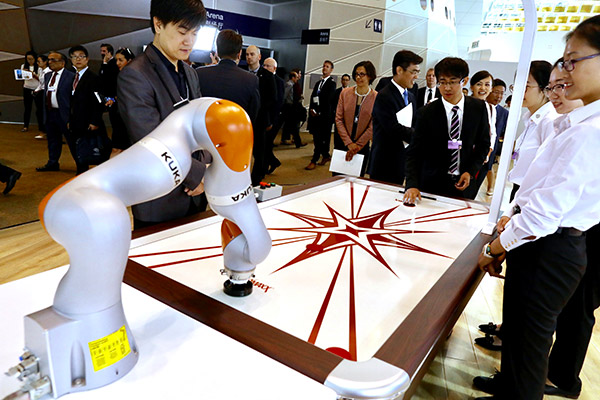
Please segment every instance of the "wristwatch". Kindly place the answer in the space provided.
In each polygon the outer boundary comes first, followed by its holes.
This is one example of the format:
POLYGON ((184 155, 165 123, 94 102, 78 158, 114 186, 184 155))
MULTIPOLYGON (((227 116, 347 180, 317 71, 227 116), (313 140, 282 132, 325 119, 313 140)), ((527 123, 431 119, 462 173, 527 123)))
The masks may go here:
POLYGON ((503 253, 497 254, 493 254, 491 250, 491 242, 484 245, 482 253, 484 257, 490 258, 493 259, 498 257, 503 253))

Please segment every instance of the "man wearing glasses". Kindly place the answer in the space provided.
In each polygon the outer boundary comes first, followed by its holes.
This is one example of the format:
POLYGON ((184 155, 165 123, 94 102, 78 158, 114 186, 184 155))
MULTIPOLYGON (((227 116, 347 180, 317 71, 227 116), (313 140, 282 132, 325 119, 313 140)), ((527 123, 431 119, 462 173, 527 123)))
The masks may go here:
POLYGON ((67 58, 62 54, 54 51, 49 53, 48 60, 49 68, 52 70, 44 76, 45 87, 44 88, 44 98, 45 104, 44 111, 44 117, 47 133, 48 149, 49 157, 47 163, 43 166, 36 168, 37 172, 59 171, 59 161, 62 150, 62 138, 64 134, 73 157, 76 160, 75 145, 68 130, 67 125, 69 120, 72 90, 75 74, 71 71, 65 69, 67 58))
MULTIPOLYGON (((99 79, 97 75, 88 68, 89 56, 88 50, 84 46, 78 45, 73 47, 69 51, 69 55, 76 72, 73 85, 71 104, 71 110, 69 122, 69 129, 71 133, 71 141, 75 142, 80 138, 93 134, 99 134, 103 137, 107 135, 102 117, 104 102, 98 93, 100 89, 99 79)), ((75 159, 78 175, 88 170, 90 166, 78 158, 75 159)), ((110 149, 107 149, 106 159, 110 153, 110 149)))
POLYGON ((406 158, 405 143, 410 143, 413 132, 412 124, 417 108, 416 97, 410 91, 420 72, 419 64, 423 61, 422 57, 409 50, 402 50, 395 54, 392 65, 393 75, 391 82, 378 93, 373 108, 373 136, 372 149, 368 172, 371 179, 402 185, 405 178, 405 162, 406 158), (410 106, 410 112, 401 111, 410 106))
POLYGON ((501 153, 501 148, 506 128, 509 111, 507 109, 501 106, 500 104, 505 94, 506 88, 506 83, 500 79, 494 79, 492 85, 492 90, 485 101, 496 108, 496 142, 493 150, 489 158, 488 164, 487 181, 487 189, 486 194, 490 196, 493 194, 494 178, 492 167, 495 161, 495 157, 501 153))
MULTIPOLYGON (((414 206, 417 199, 421 199, 420 191, 451 197, 464 197, 464 192, 469 186, 473 178, 485 160, 490 147, 489 124, 485 101, 464 96, 462 90, 468 81, 469 68, 466 62, 459 58, 446 57, 435 66, 435 71, 442 98, 421 109, 416 121, 416 128, 407 156, 407 179, 404 199, 405 205, 414 206)), ((477 193, 471 193, 473 198, 477 193)))

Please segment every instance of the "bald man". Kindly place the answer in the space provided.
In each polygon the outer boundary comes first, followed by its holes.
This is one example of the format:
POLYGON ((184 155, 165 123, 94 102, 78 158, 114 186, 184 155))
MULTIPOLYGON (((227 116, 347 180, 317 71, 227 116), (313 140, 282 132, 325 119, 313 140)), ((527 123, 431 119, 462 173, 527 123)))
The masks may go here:
POLYGON ((271 109, 275 105, 277 97, 277 92, 274 74, 264 68, 260 64, 261 56, 260 49, 252 44, 246 50, 246 59, 248 71, 256 75, 259 80, 260 106, 257 118, 253 123, 254 137, 254 146, 253 151, 254 159, 254 163, 251 174, 252 182, 254 186, 259 185, 266 175, 267 167, 265 160, 266 140, 266 134, 267 128, 272 127, 273 123, 271 119, 271 109))
POLYGON ((273 173, 275 169, 281 165, 281 163, 273 153, 274 141, 283 124, 283 117, 281 113, 284 101, 285 81, 276 74, 277 68, 277 61, 273 58, 266 58, 263 63, 263 67, 274 75, 276 86, 277 95, 276 96, 276 101, 271 109, 270 117, 272 122, 272 127, 267 128, 266 143, 266 152, 265 163, 267 174, 273 173))

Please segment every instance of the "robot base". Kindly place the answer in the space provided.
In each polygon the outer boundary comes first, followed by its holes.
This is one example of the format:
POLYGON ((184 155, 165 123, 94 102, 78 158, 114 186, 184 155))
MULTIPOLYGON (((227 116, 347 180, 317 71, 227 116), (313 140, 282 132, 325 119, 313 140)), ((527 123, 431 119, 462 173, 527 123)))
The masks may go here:
POLYGON ((57 398, 68 393, 93 389, 112 383, 127 374, 134 366, 138 359, 138 351, 125 318, 121 302, 98 313, 73 316, 65 316, 50 307, 29 315, 25 317, 25 342, 26 350, 33 354, 39 361, 39 375, 49 377, 52 387, 52 397, 57 398))
POLYGON ((225 294, 234 297, 243 297, 247 296, 251 294, 253 289, 253 284, 249 281, 243 284, 235 283, 230 280, 226 280, 223 285, 225 294))

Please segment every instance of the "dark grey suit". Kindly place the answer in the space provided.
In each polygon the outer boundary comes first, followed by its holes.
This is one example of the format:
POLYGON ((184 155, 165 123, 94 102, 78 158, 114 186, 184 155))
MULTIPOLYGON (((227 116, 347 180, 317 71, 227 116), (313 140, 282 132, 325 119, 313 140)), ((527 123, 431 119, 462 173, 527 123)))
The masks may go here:
MULTIPOLYGON (((131 143, 137 142, 155 129, 174 109, 174 105, 182 100, 174 81, 165 65, 152 46, 148 46, 145 52, 136 58, 119 73, 117 87, 117 95, 119 102, 119 110, 128 132, 131 143)), ((204 152, 195 152, 192 161, 191 169, 181 185, 165 196, 148 202, 133 206, 134 217, 138 220, 151 223, 161 222, 183 217, 188 214, 193 205, 189 196, 184 192, 185 188, 194 189, 199 185, 204 175, 206 165, 211 159, 209 154, 204 152)), ((184 70, 188 88, 190 100, 201 97, 197 74, 191 67, 183 63, 184 70)))
POLYGON ((237 67, 236 63, 232 60, 228 59, 223 59, 216 65, 207 66, 196 69, 200 86, 203 96, 214 97, 220 98, 232 101, 241 106, 247 113, 252 121, 254 122, 257 116, 260 105, 259 84, 259 80, 256 75, 237 67))

